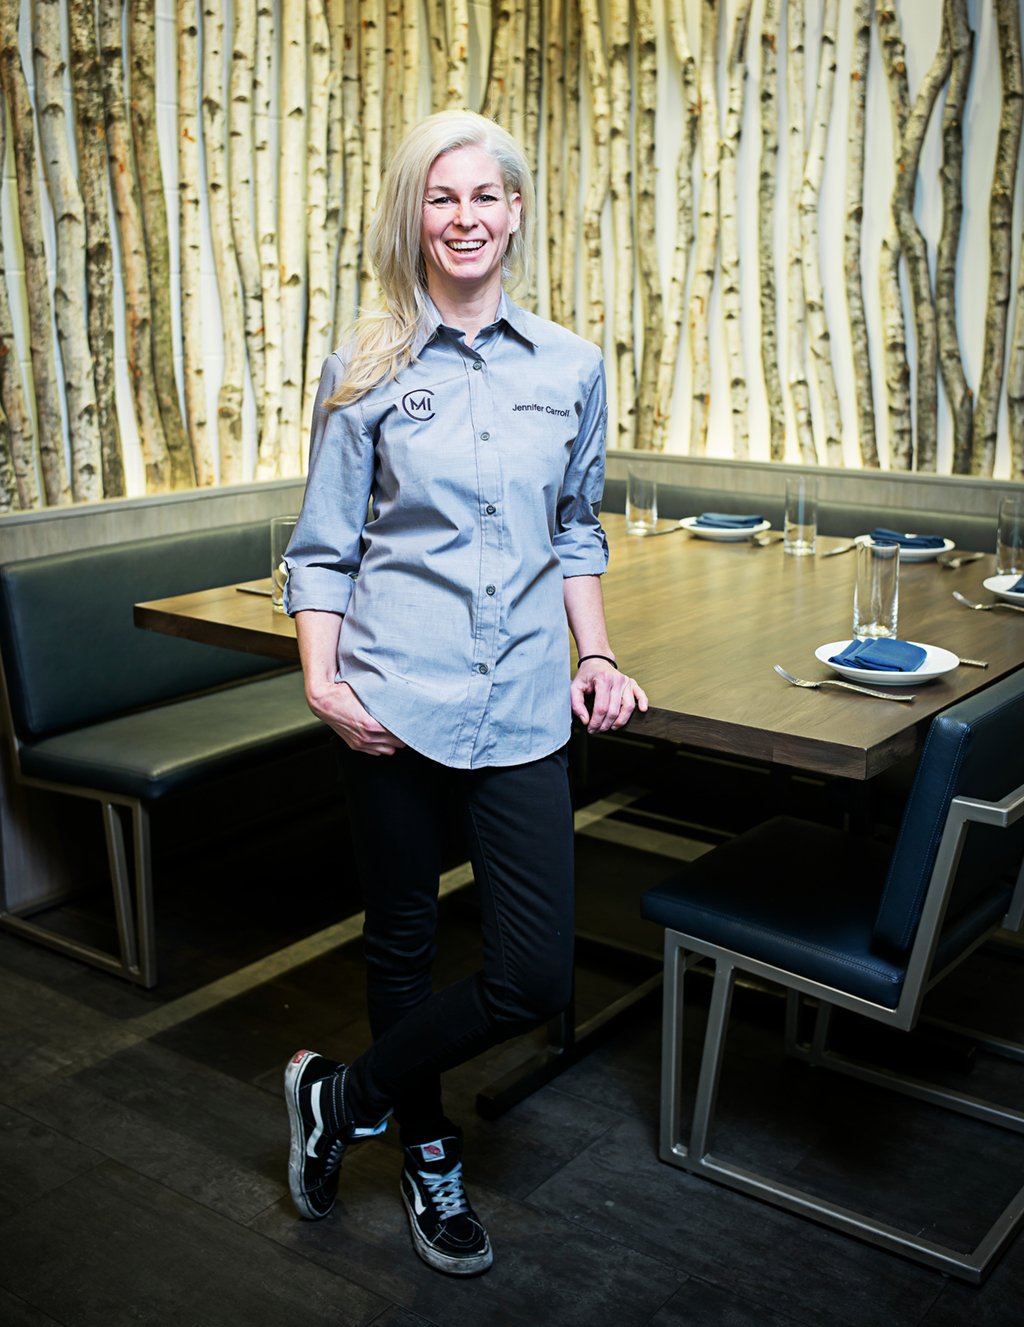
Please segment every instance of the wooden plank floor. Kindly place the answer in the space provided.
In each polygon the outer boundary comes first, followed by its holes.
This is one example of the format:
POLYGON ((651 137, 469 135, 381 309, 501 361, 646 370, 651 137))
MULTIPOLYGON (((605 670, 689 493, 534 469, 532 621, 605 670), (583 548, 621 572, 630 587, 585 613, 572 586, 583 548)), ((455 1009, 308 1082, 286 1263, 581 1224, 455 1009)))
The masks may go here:
MULTIPOLYGON (((173 862, 159 882, 166 985, 145 993, 6 935, 0 940, 0 1323, 6 1325, 280 1327, 319 1322, 400 1327, 774 1327, 778 1324, 1017 1327, 1024 1298, 1024 1240, 1018 1241, 982 1289, 973 1289, 661 1164, 656 1157, 659 1033, 657 1003, 640 1008, 621 1034, 498 1121, 483 1121, 472 1110, 477 1088, 531 1050, 529 1039, 511 1043, 448 1075, 448 1110, 466 1126, 466 1182, 492 1236, 497 1262, 488 1275, 462 1283, 437 1275, 413 1256, 398 1188, 400 1155, 394 1131, 346 1159, 338 1208, 328 1220, 311 1224, 295 1217, 286 1189, 287 1128, 280 1083, 284 1060, 302 1043, 341 1057, 366 1041, 358 942, 336 943, 358 929, 343 920, 353 901, 351 881, 328 879, 329 852, 316 888, 295 876, 282 893, 260 880, 260 859, 229 846, 173 862), (205 918, 196 901, 216 889, 216 904, 205 918)), ((731 1065, 722 1091, 723 1129, 729 1148, 840 1193, 867 1182, 876 1201, 953 1237, 969 1237, 1024 1171, 1024 1141, 875 1093, 783 1062, 779 1002, 750 993, 737 999, 731 1065)), ((657 949, 661 938, 636 921, 636 896, 702 845, 667 835, 653 801, 650 821, 636 805, 583 830, 579 839, 581 902, 589 930, 610 924, 657 949)), ((980 954, 953 997, 955 1004, 992 1002, 1022 1034, 1021 965, 980 954)), ((478 952, 472 893, 456 892, 446 899, 440 981, 472 969, 478 952)), ((619 992, 621 979, 597 967, 578 974, 582 1013, 619 992)), ((292 860, 284 843, 279 855, 263 853, 264 872, 281 873, 292 860)), ((1022 1079, 1004 1073, 1006 1090, 1020 1101, 1022 1079)), ((318 840, 308 828, 299 837, 311 854, 318 840)))

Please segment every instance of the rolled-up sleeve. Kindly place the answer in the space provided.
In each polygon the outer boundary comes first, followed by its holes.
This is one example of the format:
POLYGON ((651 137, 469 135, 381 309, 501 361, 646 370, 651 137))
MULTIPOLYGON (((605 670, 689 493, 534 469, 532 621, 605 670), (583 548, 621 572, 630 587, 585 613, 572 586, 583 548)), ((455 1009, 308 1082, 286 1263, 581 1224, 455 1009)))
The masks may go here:
POLYGON ((604 483, 608 407, 603 363, 599 358, 580 417, 578 433, 572 448, 559 499, 553 544, 561 564, 563 577, 604 574, 608 564, 607 540, 599 519, 604 483))
POLYGON ((359 401, 343 407, 325 407, 325 402, 336 391, 344 372, 344 362, 337 351, 325 359, 312 418, 309 471, 301 512, 285 558, 288 572, 284 606, 289 614, 311 609, 345 614, 362 556, 362 537, 374 475, 374 450, 359 401))

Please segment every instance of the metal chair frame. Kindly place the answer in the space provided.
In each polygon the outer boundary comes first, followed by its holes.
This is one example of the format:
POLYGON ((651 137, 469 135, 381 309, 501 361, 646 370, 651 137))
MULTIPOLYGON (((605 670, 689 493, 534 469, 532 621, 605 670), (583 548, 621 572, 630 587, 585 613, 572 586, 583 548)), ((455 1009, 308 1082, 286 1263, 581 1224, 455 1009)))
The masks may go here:
MULTIPOLYGON (((973 1284, 980 1284, 1024 1222, 1024 1183, 973 1250, 968 1253, 903 1230, 713 1153, 714 1113, 724 1055, 728 1019, 737 970, 787 988, 786 1049, 799 1058, 1018 1133, 1024 1133, 1024 1112, 890 1071, 860 1063, 829 1048, 828 1037, 832 1008, 848 1009, 896 1029, 909 1030, 917 1023, 925 993, 989 937, 983 934, 940 971, 931 971, 970 822, 1007 828, 1024 816, 1024 784, 996 802, 958 796, 951 800, 898 1004, 890 1008, 673 929, 665 931, 660 1159, 973 1284), (689 1138, 682 1138, 683 977, 695 954, 714 960, 714 978, 689 1138), (807 997, 819 1002, 810 1042, 798 1039, 800 1005, 807 997)), ((1006 916, 1000 925, 1018 931, 1024 920, 1024 867, 1022 863, 1006 916)), ((995 1037, 981 1037, 980 1044, 993 1053, 1024 1063, 1024 1047, 995 1037)))

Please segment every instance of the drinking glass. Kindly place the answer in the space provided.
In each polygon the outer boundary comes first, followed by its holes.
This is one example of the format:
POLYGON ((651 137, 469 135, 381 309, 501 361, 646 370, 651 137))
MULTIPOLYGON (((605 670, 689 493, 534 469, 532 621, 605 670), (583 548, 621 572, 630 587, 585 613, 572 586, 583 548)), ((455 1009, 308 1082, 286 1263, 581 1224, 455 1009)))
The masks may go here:
POLYGON ((787 479, 785 500, 783 553, 800 556, 814 554, 816 549, 818 505, 817 492, 817 480, 809 475, 787 479))
POLYGON ((274 611, 284 613, 284 592, 287 579, 287 570, 284 560, 286 550, 297 521, 297 517, 272 517, 270 525, 271 553, 270 560, 272 583, 272 604, 274 611))
POLYGON ((631 466, 627 473, 626 522, 627 533, 643 535, 654 532, 657 524, 657 484, 649 466, 631 466))
POLYGON ((884 544, 865 541, 856 548, 856 576, 853 605, 852 636, 858 639, 888 637, 896 638, 898 620, 899 544, 884 544))
POLYGON ((1024 496, 1017 494, 1002 497, 999 504, 998 513, 996 559, 996 570, 998 574, 1017 574, 1024 573, 1024 496))

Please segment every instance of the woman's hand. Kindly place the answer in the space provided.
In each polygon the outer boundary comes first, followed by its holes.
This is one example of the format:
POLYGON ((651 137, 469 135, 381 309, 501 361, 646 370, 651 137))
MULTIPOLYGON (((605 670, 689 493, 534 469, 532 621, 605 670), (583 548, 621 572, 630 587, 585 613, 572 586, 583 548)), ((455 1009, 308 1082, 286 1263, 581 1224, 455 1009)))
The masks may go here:
POLYGON ((644 713, 648 707, 648 697, 636 681, 603 659, 589 659, 580 665, 571 685, 571 704, 573 715, 585 725, 589 733, 604 732, 623 728, 637 708, 644 713), (588 696, 593 698, 589 710, 586 701, 588 696))
POLYGON ((307 703, 314 714, 331 728, 352 750, 370 755, 391 755, 406 744, 379 724, 365 709, 347 682, 333 682, 313 693, 307 689, 307 703))

